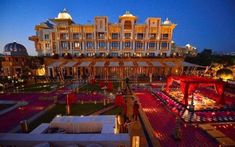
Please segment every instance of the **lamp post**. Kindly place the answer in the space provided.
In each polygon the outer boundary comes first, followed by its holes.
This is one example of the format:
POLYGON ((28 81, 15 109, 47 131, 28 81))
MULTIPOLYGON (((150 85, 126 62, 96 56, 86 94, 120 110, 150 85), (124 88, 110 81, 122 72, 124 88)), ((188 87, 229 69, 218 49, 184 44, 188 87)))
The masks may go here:
POLYGON ((70 115, 71 111, 70 107, 68 94, 66 94, 66 114, 69 115, 70 115))
POLYGON ((190 111, 194 111, 194 96, 192 92, 191 104, 189 105, 189 109, 190 111))

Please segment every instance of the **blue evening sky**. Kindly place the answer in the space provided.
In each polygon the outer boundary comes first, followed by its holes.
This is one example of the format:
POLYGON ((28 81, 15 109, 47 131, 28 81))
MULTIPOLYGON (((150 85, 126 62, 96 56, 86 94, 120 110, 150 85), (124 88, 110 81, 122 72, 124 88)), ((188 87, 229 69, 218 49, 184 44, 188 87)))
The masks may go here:
POLYGON ((173 39, 177 44, 182 46, 189 43, 197 47, 200 52, 205 48, 210 48, 216 51, 230 52, 235 50, 235 0, 0 0, 0 11, 1 9, 0 18, 1 18, 0 25, 1 30, 0 35, 0 52, 2 52, 4 45, 7 43, 15 41, 24 45, 28 50, 29 54, 36 55, 34 43, 28 40, 28 37, 35 34, 34 29, 35 25, 48 19, 56 17, 63 8, 67 8, 73 19, 77 23, 83 24, 93 20, 95 16, 108 16, 110 22, 118 22, 118 16, 122 15, 127 10, 138 17, 138 23, 143 23, 147 17, 160 17, 164 20, 168 17, 172 22, 177 24, 173 35, 173 39))

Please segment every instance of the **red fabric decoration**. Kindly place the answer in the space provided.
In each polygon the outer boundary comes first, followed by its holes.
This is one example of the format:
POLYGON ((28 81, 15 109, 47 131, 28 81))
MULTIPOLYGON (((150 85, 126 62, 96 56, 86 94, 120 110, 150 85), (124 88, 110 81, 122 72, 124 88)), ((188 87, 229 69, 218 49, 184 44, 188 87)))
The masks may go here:
POLYGON ((172 78, 171 76, 167 78, 166 89, 167 93, 170 89, 171 84, 172 86, 173 80, 173 76, 172 78))
POLYGON ((225 103, 224 96, 224 84, 222 83, 218 83, 220 84, 215 84, 215 88, 217 93, 220 97, 219 101, 216 103, 223 104, 225 103))
POLYGON ((198 85, 199 84, 194 83, 190 83, 189 85, 188 92, 189 96, 190 95, 197 89, 198 85))
POLYGON ((90 84, 94 85, 95 83, 95 79, 91 79, 90 82, 90 84))
POLYGON ((99 84, 100 89, 101 88, 105 86, 105 85, 104 81, 100 81, 99 84))
POLYGON ((107 90, 111 91, 113 88, 113 83, 111 82, 109 82, 107 86, 107 90))
POLYGON ((115 101, 115 105, 120 107, 123 106, 124 102, 124 97, 121 95, 116 95, 115 101))
POLYGON ((189 84, 184 82, 181 82, 180 85, 180 87, 184 95, 184 99, 183 97, 184 101, 184 104, 187 105, 188 105, 188 92, 189 84))
POLYGON ((75 104, 77 101, 77 95, 74 93, 69 93, 68 95, 67 93, 66 100, 67 105, 75 104))

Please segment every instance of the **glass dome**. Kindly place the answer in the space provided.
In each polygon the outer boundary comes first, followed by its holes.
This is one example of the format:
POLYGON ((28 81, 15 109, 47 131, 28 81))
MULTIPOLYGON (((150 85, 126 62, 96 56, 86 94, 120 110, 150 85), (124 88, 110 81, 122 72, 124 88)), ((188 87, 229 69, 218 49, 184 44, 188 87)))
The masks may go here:
POLYGON ((22 45, 18 43, 14 42, 13 43, 9 43, 4 46, 4 53, 8 55, 15 56, 28 56, 28 54, 26 48, 22 45))

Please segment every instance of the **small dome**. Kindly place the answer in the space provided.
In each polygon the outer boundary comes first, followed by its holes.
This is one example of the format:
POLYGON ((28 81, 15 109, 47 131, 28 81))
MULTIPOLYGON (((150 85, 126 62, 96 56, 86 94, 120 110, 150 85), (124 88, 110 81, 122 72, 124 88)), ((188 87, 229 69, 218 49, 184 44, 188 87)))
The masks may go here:
POLYGON ((192 46, 189 44, 184 45, 189 48, 192 46))
POLYGON ((22 45, 15 42, 11 43, 9 43, 4 46, 4 50, 3 52, 8 55, 15 56, 28 56, 28 54, 26 48, 22 45))
POLYGON ((167 18, 166 19, 163 23, 163 24, 168 25, 172 24, 170 20, 167 18))
POLYGON ((64 10, 59 13, 57 18, 55 19, 68 19, 72 20, 72 18, 70 14, 69 14, 65 8, 64 9, 64 10))
POLYGON ((128 17, 136 17, 128 11, 126 11, 126 13, 121 16, 128 17))

